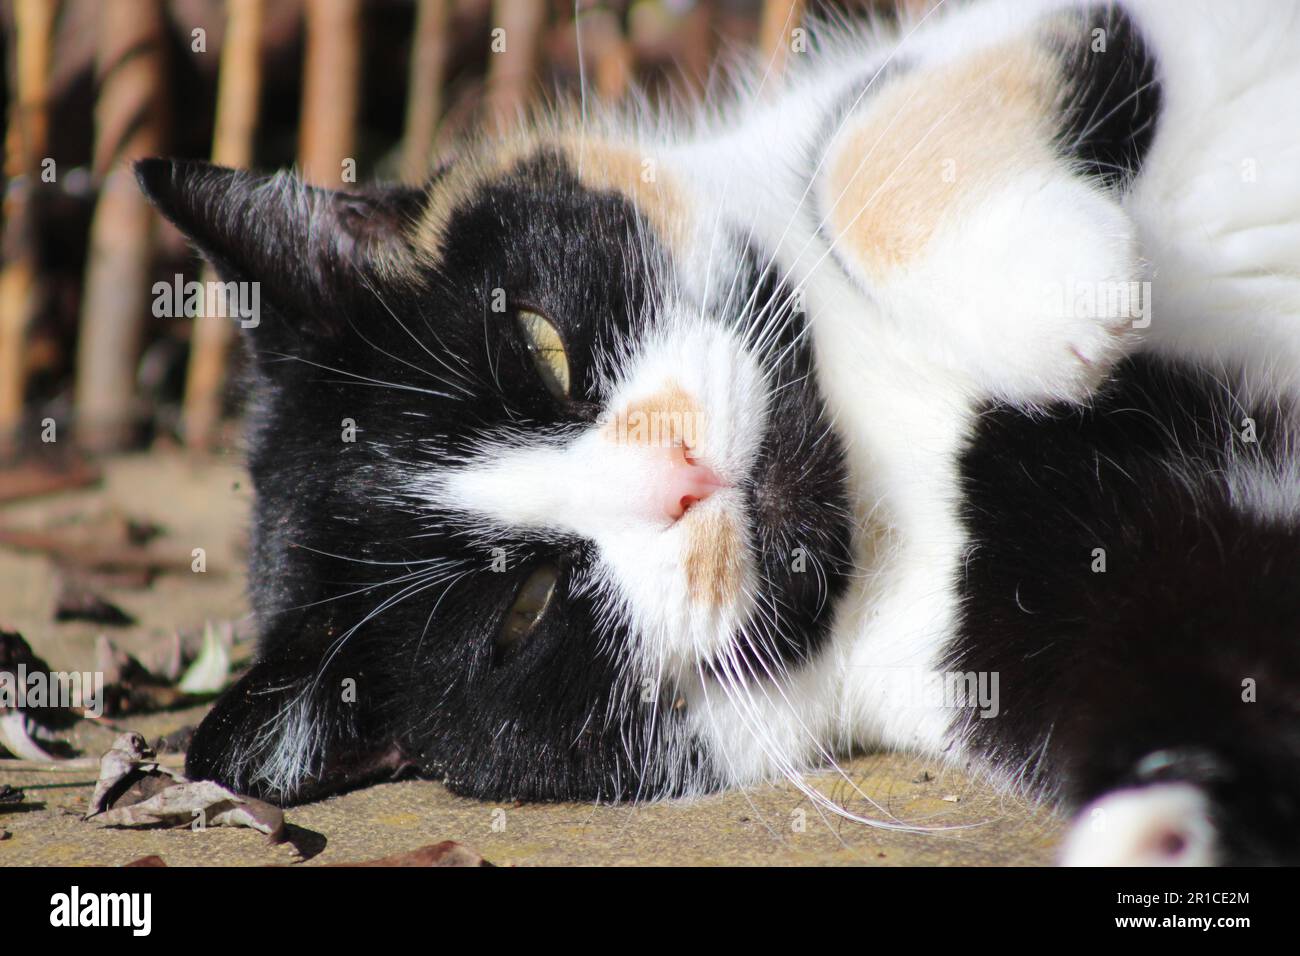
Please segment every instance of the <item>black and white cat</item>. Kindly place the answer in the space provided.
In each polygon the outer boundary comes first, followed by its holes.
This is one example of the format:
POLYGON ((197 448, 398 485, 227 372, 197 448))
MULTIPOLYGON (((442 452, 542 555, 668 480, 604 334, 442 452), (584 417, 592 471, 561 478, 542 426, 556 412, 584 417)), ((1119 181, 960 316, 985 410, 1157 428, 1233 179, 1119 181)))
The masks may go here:
POLYGON ((468 796, 533 800, 657 798, 790 776, 822 803, 800 774, 859 748, 901 748, 963 763, 1078 809, 1066 862, 1300 862, 1300 105, 1300 8, 1294 3, 1035 2, 949 5, 893 32, 821 31, 779 84, 758 74, 732 107, 688 121, 575 114, 464 147, 422 187, 336 193, 189 161, 139 163, 142 188, 231 280, 260 282, 264 317, 245 333, 255 378, 249 463, 257 494, 249 587, 263 634, 258 661, 198 728, 187 770, 286 803, 414 767, 468 796))

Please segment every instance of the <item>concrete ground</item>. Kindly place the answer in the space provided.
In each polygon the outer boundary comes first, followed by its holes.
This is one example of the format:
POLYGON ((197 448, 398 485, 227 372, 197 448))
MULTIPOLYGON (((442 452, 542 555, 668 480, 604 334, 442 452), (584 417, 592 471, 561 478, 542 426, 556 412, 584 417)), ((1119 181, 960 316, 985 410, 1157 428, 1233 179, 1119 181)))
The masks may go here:
MULTIPOLYGON (((931 828, 928 833, 886 830, 819 813, 793 785, 785 783, 693 800, 640 806, 494 805, 456 797, 435 782, 409 781, 375 786, 286 812, 292 843, 271 846, 260 833, 248 829, 107 830, 81 821, 95 777, 94 770, 18 771, 0 759, 0 783, 23 788, 27 798, 19 810, 0 810, 0 865, 118 865, 155 853, 172 865, 244 865, 354 862, 398 854, 448 839, 468 844, 493 863, 525 865, 682 864, 787 865, 1042 865, 1052 862, 1062 822, 1048 811, 998 794, 954 771, 905 755, 867 755, 846 763, 843 776, 828 772, 808 777, 808 783, 855 814, 931 828)), ((156 453, 111 461, 102 486, 0 506, 0 528, 69 529, 103 527, 122 515, 156 522, 165 532, 152 544, 187 566, 194 548, 205 549, 207 571, 162 574, 148 589, 102 588, 101 592, 139 622, 110 633, 117 646, 145 657, 176 631, 193 632, 207 621, 239 621, 246 615, 242 570, 249 493, 246 478, 234 459, 198 461, 175 454, 156 453)), ((100 625, 52 620, 57 577, 48 558, 0 547, 0 627, 21 632, 55 670, 92 670, 100 625)), ((202 707, 81 725, 74 742, 96 757, 121 729, 140 730, 150 740, 201 719, 202 707)))

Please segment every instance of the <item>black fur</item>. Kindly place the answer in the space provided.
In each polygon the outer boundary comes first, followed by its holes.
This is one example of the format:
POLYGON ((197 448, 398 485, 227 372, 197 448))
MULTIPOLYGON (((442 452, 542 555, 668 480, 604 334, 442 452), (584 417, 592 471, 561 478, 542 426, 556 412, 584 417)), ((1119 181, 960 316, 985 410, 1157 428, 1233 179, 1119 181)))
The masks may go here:
POLYGON ((1276 408, 1243 408, 1229 388, 1203 373, 1141 357, 1126 364, 1092 409, 1058 409, 1038 418, 1004 406, 987 409, 960 464, 971 549, 958 581, 964 616, 950 653, 952 669, 1000 674, 1001 713, 990 720, 971 714, 967 726, 973 748, 1034 786, 1058 790, 1074 807, 1116 788, 1155 782, 1144 766, 1160 763, 1158 778, 1200 784, 1210 796, 1225 863, 1300 862, 1300 540, 1294 509, 1289 520, 1260 513, 1233 499, 1227 475, 1276 473, 1297 447, 1276 408), (1257 701, 1244 702, 1243 680, 1257 684, 1257 701), (1097 548, 1105 551, 1105 572, 1093 571, 1097 548), (1257 442, 1245 441, 1247 417, 1253 420, 1257 442))
POLYGON ((1059 119, 1058 148, 1111 188, 1121 189, 1136 176, 1155 137, 1163 99, 1158 65, 1136 24, 1121 5, 1098 5, 1065 17, 1065 26, 1053 39, 1067 91, 1062 101, 1059 119))
MULTIPOLYGON (((758 563, 761 580, 779 582, 778 630, 765 614, 754 622, 754 633, 735 647, 734 676, 742 681, 806 662, 828 638, 832 609, 845 590, 852 570, 851 537, 852 509, 848 498, 842 446, 826 415, 814 373, 806 317, 788 285, 782 281, 774 264, 753 246, 734 236, 753 304, 739 320, 747 326, 757 323, 779 331, 771 336, 767 351, 784 357, 775 370, 771 388, 774 397, 767 416, 780 426, 771 428, 761 444, 752 478, 745 488, 750 512, 755 518, 751 550, 758 563), (802 560, 807 569, 791 575, 792 562, 802 560)), ((726 303, 720 303, 715 312, 724 315, 726 303)))
MULTIPOLYGON (((398 276, 382 264, 411 251, 404 225, 418 217, 424 197, 406 190, 350 195, 305 189, 287 177, 261 178, 195 163, 144 162, 137 169, 145 192, 231 278, 261 281, 263 317, 244 337, 255 359, 248 461, 256 494, 249 590, 262 633, 258 662, 202 722, 189 752, 186 772, 281 802, 300 801, 410 767, 445 780, 457 792, 485 798, 599 799, 670 794, 685 785, 710 786, 717 778, 686 733, 669 687, 650 703, 616 651, 630 642, 623 625, 597 615, 592 598, 568 593, 564 583, 594 558, 587 541, 498 536, 490 543, 508 553, 507 571, 492 571, 492 550, 409 491, 413 477, 432 471, 490 429, 583 426, 597 415, 596 366, 653 311, 668 255, 625 197, 584 189, 558 156, 540 153, 497 181, 485 184, 453 214, 439 262, 398 276), (541 382, 511 316, 521 304, 546 312, 565 337, 574 386, 571 402, 556 401, 541 382), (537 631, 516 654, 493 655, 494 638, 519 586, 542 561, 558 566, 562 585, 537 631), (272 756, 297 701, 317 729, 304 778, 282 787, 272 756), (449 562, 454 577, 426 586, 416 574, 432 560, 449 562), (496 289, 506 290, 507 313, 491 310, 496 289), (345 418, 356 422, 357 441, 342 441, 345 418)), ((754 548, 767 559, 763 599, 799 628, 738 655, 757 668, 760 658, 800 655, 825 632, 849 540, 839 445, 826 431, 803 347, 777 375, 786 384, 748 488, 756 520, 754 548), (768 552, 774 542, 815 547, 825 562, 821 589, 768 552)))

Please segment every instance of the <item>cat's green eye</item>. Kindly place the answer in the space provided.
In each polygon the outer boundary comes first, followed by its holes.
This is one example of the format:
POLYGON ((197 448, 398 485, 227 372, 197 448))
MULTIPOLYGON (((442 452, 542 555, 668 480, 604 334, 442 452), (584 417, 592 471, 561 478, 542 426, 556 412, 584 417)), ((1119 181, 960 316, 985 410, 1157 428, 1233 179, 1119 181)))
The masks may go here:
POLYGON ((538 372, 549 392, 558 399, 567 399, 570 394, 570 372, 568 360, 562 339, 554 325, 540 314, 527 310, 519 310, 517 314, 518 322, 538 372))
POLYGON ((553 599, 558 579, 558 571, 554 565, 543 565, 532 572, 518 592, 502 624, 496 640, 497 652, 504 652, 513 648, 529 637, 545 614, 553 599))

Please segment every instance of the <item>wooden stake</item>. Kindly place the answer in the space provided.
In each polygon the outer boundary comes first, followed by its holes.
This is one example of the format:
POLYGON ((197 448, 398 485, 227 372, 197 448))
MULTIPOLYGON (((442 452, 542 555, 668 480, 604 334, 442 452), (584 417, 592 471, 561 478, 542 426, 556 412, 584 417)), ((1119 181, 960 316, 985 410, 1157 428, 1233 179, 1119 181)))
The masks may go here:
POLYGON ((698 0, 694 8, 686 14, 681 28, 682 44, 678 59, 686 86, 683 93, 698 95, 705 91, 715 51, 714 12, 711 0, 698 0))
POLYGON ((632 76, 633 60, 631 47, 624 35, 621 20, 614 11, 597 8, 579 13, 576 35, 592 73, 595 89, 600 98, 609 102, 616 102, 625 94, 632 76))
POLYGON ((93 451, 108 451, 124 447, 130 438, 137 411, 134 393, 134 372, 149 304, 149 279, 154 220, 151 209, 139 191, 129 161, 161 153, 166 125, 165 21, 160 0, 103 0, 100 6, 97 69, 99 92, 95 113, 96 129, 94 168, 102 183, 91 227, 89 259, 83 293, 77 361, 76 406, 78 443, 93 451))
POLYGON ((537 67, 538 52, 546 18, 546 7, 543 0, 494 0, 492 18, 493 28, 490 37, 490 57, 487 81, 487 121, 499 130, 512 129, 524 114, 529 101, 537 67))
POLYGON ((760 29, 760 47, 764 55, 763 63, 772 78, 779 76, 792 52, 793 30, 799 27, 802 20, 804 4, 803 0, 764 0, 760 29))
POLYGON ((937 6, 943 0, 896 0, 897 5, 904 14, 914 20, 918 20, 924 17, 932 7, 937 6))
POLYGON ((304 178, 315 185, 336 188, 355 182, 355 138, 358 113, 361 60, 361 0, 312 0, 306 7, 306 43, 299 148, 299 160, 304 178))
POLYGON ((442 95, 447 61, 450 20, 450 3, 446 0, 418 0, 415 34, 412 46, 400 171, 403 181, 415 184, 423 182, 429 175, 436 129, 442 110, 442 95))
MULTIPOLYGON (((226 29, 221 54, 212 157, 214 164, 245 169, 252 165, 261 89, 263 0, 229 0, 226 29)), ((227 315, 196 317, 193 329, 182 416, 182 432, 187 445, 196 450, 210 450, 221 415, 221 402, 230 347, 234 337, 234 324, 227 315)), ((206 287, 217 278, 211 267, 205 267, 202 277, 206 287)))
POLYGON ((16 67, 11 75, 9 121, 5 139, 5 175, 8 186, 3 203, 4 225, 0 245, 4 266, 0 272, 0 454, 9 450, 21 421, 25 388, 25 338, 37 305, 36 268, 36 225, 31 207, 31 194, 37 187, 48 139, 48 104, 51 48, 55 5, 47 0, 15 0, 13 11, 15 27, 8 56, 16 67))

